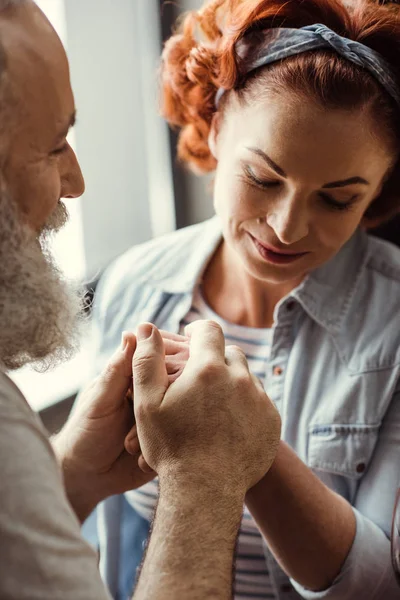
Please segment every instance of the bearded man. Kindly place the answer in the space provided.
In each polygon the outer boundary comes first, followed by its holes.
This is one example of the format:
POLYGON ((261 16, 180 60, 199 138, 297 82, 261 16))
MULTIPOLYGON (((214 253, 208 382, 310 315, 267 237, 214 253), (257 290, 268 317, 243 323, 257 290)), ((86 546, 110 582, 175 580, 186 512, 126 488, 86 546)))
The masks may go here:
POLYGON ((75 413, 51 445, 39 420, 17 387, 11 381, 6 372, 29 363, 45 369, 71 356, 77 347, 83 323, 81 293, 68 287, 48 252, 48 237, 65 224, 68 215, 61 198, 74 199, 84 192, 84 183, 78 162, 66 138, 76 112, 65 51, 52 27, 32 0, 0 0, 0 455, 0 596, 1 600, 56 599, 87 600, 109 598, 97 571, 97 556, 81 538, 80 525, 101 499, 142 485, 158 473, 162 490, 147 557, 137 589, 135 598, 230 598, 233 553, 245 492, 267 472, 276 452, 279 436, 279 417, 260 386, 250 375, 241 351, 231 349, 226 362, 223 334, 215 323, 198 323, 190 334, 190 357, 179 378, 171 386, 167 376, 164 341, 157 329, 148 323, 139 328, 137 337, 129 332, 122 335, 122 343, 99 378, 81 394, 75 413), (210 438, 209 454, 219 457, 218 469, 204 457, 204 442, 208 433, 207 410, 216 405, 227 413, 218 435, 210 438), (133 389, 137 425, 127 395, 133 389), (265 444, 265 431, 270 432, 271 445, 265 444), (238 438, 234 453, 228 440, 238 438), (192 559, 187 548, 198 548, 192 559))

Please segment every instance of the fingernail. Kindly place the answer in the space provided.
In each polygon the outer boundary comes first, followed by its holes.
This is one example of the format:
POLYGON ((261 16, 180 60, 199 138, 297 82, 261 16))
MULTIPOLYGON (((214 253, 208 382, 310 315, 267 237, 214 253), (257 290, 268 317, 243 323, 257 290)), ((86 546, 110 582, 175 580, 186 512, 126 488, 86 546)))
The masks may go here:
POLYGON ((137 330, 137 337, 138 341, 143 341, 150 338, 152 334, 153 330, 153 326, 150 324, 146 323, 141 325, 140 325, 137 330))

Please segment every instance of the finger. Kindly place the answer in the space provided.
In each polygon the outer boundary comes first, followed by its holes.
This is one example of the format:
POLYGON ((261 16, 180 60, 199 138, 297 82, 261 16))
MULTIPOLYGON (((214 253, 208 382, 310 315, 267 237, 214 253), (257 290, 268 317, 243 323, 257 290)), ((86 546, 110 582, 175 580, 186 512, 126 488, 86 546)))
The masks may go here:
POLYGON ((135 456, 139 454, 140 452, 140 444, 138 438, 134 438, 136 439, 125 439, 124 445, 125 449, 131 456, 135 456))
POLYGON ((165 360, 166 360, 166 367, 168 375, 172 375, 176 373, 181 373, 184 369, 187 363, 187 359, 186 357, 174 356, 167 356, 165 360))
POLYGON ((183 372, 183 368, 182 370, 170 373, 168 373, 168 377, 169 385, 173 384, 182 374, 183 372))
POLYGON ((176 365, 177 366, 186 365, 190 355, 190 348, 188 343, 183 346, 181 345, 179 349, 176 348, 173 353, 166 352, 165 357, 166 364, 168 370, 172 366, 176 365))
POLYGON ((188 341, 188 337, 179 334, 168 332, 164 330, 160 330, 160 333, 165 343, 166 340, 170 341, 174 341, 177 342, 184 343, 188 341))
POLYGON ((137 336, 137 347, 133 359, 134 397, 134 407, 136 419, 138 414, 142 414, 142 409, 149 407, 158 407, 162 402, 165 392, 168 387, 168 377, 165 362, 165 352, 162 338, 157 328, 151 324, 144 324, 138 327, 137 336))
POLYGON ((142 454, 139 457, 138 461, 138 465, 141 470, 145 473, 150 473, 154 472, 153 470, 148 464, 144 458, 142 454))
POLYGON ((217 323, 213 321, 205 321, 199 320, 190 324, 185 330, 190 336, 190 355, 188 363, 201 364, 205 362, 210 362, 214 364, 225 364, 225 341, 221 326, 217 323))
POLYGON ((123 331, 121 345, 112 356, 103 370, 93 384, 93 393, 102 399, 103 404, 108 398, 113 404, 125 401, 126 395, 132 386, 132 360, 136 347, 136 336, 132 333, 123 331))
POLYGON ((135 455, 139 454, 140 450, 140 443, 138 438, 136 425, 134 425, 131 430, 127 435, 124 441, 124 446, 127 452, 131 455, 135 455))
POLYGON ((185 353, 189 356, 189 345, 188 341, 182 342, 178 342, 174 340, 170 340, 163 338, 165 351, 165 355, 168 356, 185 353))

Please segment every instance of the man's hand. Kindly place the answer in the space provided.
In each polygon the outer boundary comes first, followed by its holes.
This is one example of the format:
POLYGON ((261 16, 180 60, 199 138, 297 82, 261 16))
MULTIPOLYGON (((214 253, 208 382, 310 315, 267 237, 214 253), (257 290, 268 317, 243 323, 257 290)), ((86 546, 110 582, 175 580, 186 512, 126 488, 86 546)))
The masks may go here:
POLYGON ((132 388, 132 361, 136 346, 135 335, 124 333, 121 348, 116 351, 101 375, 80 394, 74 411, 64 428, 53 440, 53 445, 62 468, 67 492, 72 505, 82 522, 99 502, 110 495, 121 493, 139 487, 153 478, 155 473, 145 474, 138 466, 138 456, 132 456, 124 449, 124 440, 134 424, 132 402, 129 398, 129 392, 132 388))
POLYGON ((165 348, 160 332, 150 324, 141 326, 138 331, 138 345, 133 359, 135 408, 140 446, 145 460, 159 475, 161 481, 164 475, 195 477, 199 475, 215 484, 235 486, 243 494, 260 480, 271 466, 279 443, 280 431, 280 416, 266 395, 259 381, 250 374, 246 359, 242 351, 234 346, 226 349, 221 327, 215 323, 197 321, 190 326, 190 356, 182 373, 171 385, 165 363, 165 348))

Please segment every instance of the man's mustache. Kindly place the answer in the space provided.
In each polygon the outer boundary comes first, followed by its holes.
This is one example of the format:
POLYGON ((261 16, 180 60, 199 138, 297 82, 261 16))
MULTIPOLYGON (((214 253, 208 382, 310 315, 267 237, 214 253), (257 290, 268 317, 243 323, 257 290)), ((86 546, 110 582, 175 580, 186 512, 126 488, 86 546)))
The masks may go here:
POLYGON ((44 225, 41 231, 41 236, 43 235, 56 233, 62 229, 66 225, 69 220, 69 213, 67 208, 65 204, 60 200, 57 204, 56 208, 51 214, 44 225))

